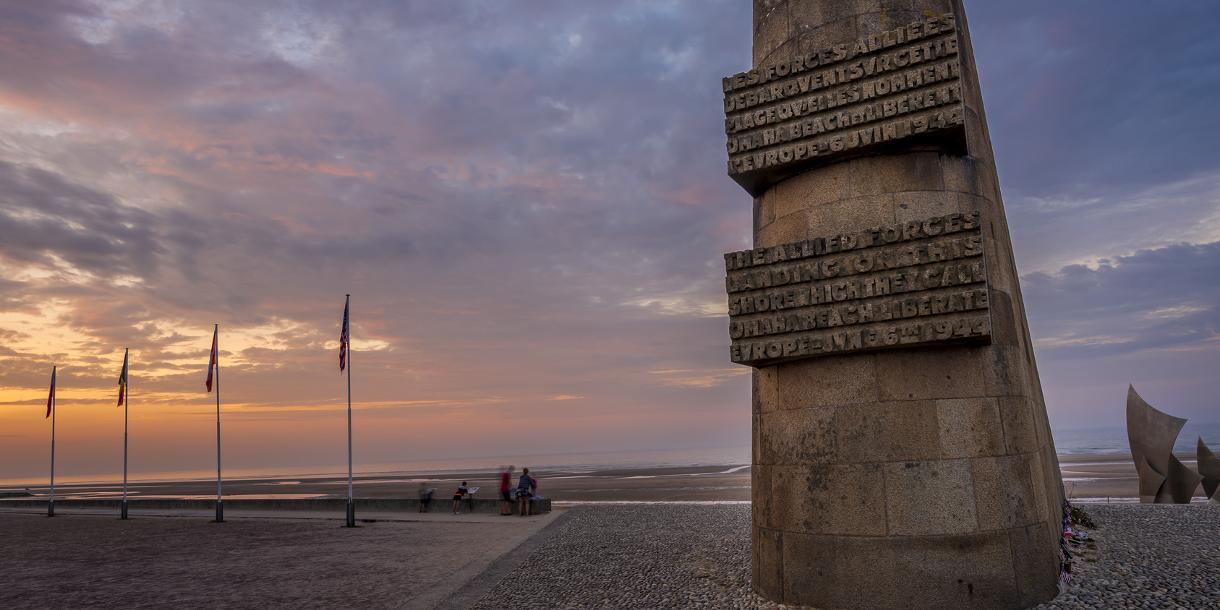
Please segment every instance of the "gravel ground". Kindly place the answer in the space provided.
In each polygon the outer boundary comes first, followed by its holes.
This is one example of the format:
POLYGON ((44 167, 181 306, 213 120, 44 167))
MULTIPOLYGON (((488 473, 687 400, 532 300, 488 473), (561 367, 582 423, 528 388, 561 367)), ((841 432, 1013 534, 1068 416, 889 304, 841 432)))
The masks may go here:
POLYGON ((1096 541, 1096 551, 1087 551, 1074 562, 1072 581, 1058 598, 1040 608, 1151 608, 1220 608, 1220 507, 1214 504, 1170 505, 1102 505, 1080 504, 1100 529, 1089 533, 1096 541))
MULTIPOLYGON (((604 506, 573 509, 526 559, 478 601, 474 608, 784 608, 764 601, 750 592, 749 506, 656 505, 652 506, 604 506)), ((1042 608, 1220 608, 1220 506, 1144 506, 1138 505, 1085 505, 1100 529, 1092 533, 1097 549, 1081 553, 1075 563, 1073 581, 1055 601, 1042 608)))
POLYGON ((602 506, 574 508, 524 563, 511 572, 475 605, 475 609, 524 608, 781 608, 764 602, 750 593, 749 505, 602 506))

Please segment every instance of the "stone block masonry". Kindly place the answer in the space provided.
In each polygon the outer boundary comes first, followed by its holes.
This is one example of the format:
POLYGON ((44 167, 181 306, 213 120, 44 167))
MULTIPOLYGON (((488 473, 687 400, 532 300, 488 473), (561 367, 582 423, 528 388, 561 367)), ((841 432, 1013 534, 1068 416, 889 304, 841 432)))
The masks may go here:
POLYGON ((728 174, 753 196, 754 248, 724 255, 731 361, 753 367, 752 587, 774 602, 821 607, 908 608, 1023 608, 1048 600, 1056 595, 1062 486, 1029 334, 961 0, 755 0, 753 68, 723 79, 728 174))

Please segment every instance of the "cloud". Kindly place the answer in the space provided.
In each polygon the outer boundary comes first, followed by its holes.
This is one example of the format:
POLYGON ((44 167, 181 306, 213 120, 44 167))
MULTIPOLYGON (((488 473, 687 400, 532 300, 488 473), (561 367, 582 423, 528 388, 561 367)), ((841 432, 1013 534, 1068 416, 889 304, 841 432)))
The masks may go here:
POLYGON ((1037 0, 1019 3, 979 3, 968 6, 973 45, 978 61, 992 139, 996 144, 1002 183, 1014 193, 1037 197, 1108 198, 1159 183, 1174 183, 1215 169, 1207 136, 1220 130, 1220 117, 1209 110, 1220 91, 1213 67, 1220 61, 1220 45, 1188 42, 1206 40, 1220 23, 1220 15, 1201 3, 1166 11, 1135 0, 1109 1, 1101 11, 1096 5, 1037 0))
POLYGON ((750 369, 741 367, 707 370, 709 369, 666 369, 649 371, 651 375, 656 375, 663 385, 686 388, 695 388, 710 389, 735 380, 740 380, 749 375, 750 369))
POLYGON ((6 237, 2 255, 8 264, 34 267, 70 283, 95 281, 99 276, 141 276, 153 273, 156 255, 163 252, 151 232, 149 212, 122 204, 110 195, 70 182, 57 173, 0 161, 0 233, 6 237))
POLYGON ((1053 274, 1037 273, 1024 276, 1022 281, 1036 347, 1044 354, 1065 350, 1078 357, 1168 348, 1186 349, 1215 343, 1220 331, 1220 250, 1220 241, 1201 245, 1179 245, 1139 251, 1131 255, 1102 260, 1095 268, 1072 264, 1053 274))
POLYGON ((0 385, 16 392, 12 405, 35 399, 50 363, 66 364, 64 386, 101 394, 112 390, 116 352, 133 348, 133 382, 147 408, 192 410, 209 399, 200 389, 212 322, 220 322, 225 396, 236 418, 324 417, 344 394, 333 351, 343 293, 353 293, 355 404, 368 417, 400 419, 373 432, 372 446, 389 460, 456 432, 497 443, 543 423, 564 428, 539 442, 576 445, 660 442, 676 421, 643 436, 625 415, 664 406, 672 413, 736 412, 742 389, 715 396, 689 394, 651 379, 654 368, 723 369, 723 317, 705 317, 720 296, 719 252, 735 248, 748 229, 749 203, 724 176, 719 134, 719 78, 748 56, 748 8, 720 1, 693 21, 688 8, 643 4, 527 8, 484 4, 369 4, 358 15, 329 3, 257 7, 220 1, 202 9, 171 3, 117 5, 47 3, 0 8, 0 208, 0 328, 23 337, 0 369, 0 385))
POLYGON ((1220 170, 1168 183, 1157 183, 1104 197, 1010 198, 1010 224, 1020 267, 1028 272, 1053 271, 1070 264, 1098 265, 1101 260, 1176 244, 1206 244, 1220 240, 1220 170))
MULTIPOLYGON (((339 3, 156 2, 95 3, 64 0, 0 5, 0 341, 0 393, 28 411, 54 362, 86 401, 112 391, 122 346, 134 350, 133 386, 157 403, 149 421, 208 447, 185 414, 208 402, 200 387, 213 323, 221 324, 226 400, 237 406, 233 424, 276 449, 233 456, 256 461, 342 454, 327 426, 345 392, 334 353, 343 293, 353 294, 354 401, 377 425, 365 430, 367 459, 389 461, 445 454, 455 436, 500 452, 526 433, 548 450, 672 446, 673 438, 748 445, 748 369, 728 365, 721 253, 749 246, 751 199, 725 176, 720 77, 748 67, 751 5, 734 1, 593 3, 369 2, 356 12, 339 3), (268 422, 281 426, 304 413, 290 440, 268 422)), ((1028 273, 1026 291, 1045 384, 1060 413, 1093 402, 1074 388, 1124 387, 1129 365, 1150 354, 1183 370, 1162 375, 1209 397, 1182 354, 1215 365, 1207 324, 1214 324, 1214 281, 1220 166, 1208 147, 1215 129, 1215 12, 1130 2, 1105 10, 1046 3, 970 5, 970 19, 1020 267, 1028 273), (1110 370, 1081 368, 1076 359, 1111 363, 1110 370)), ((33 422, 3 420, 33 439, 33 422)), ((165 467, 192 467, 185 453, 165 467)))
POLYGON ((1072 265, 1053 273, 1035 273, 1022 277, 1027 313, 1049 404, 1059 421, 1073 425, 1121 425, 1122 388, 1129 382, 1156 392, 1162 402, 1178 410, 1174 412, 1208 421, 1214 418, 1215 379, 1209 374, 1220 358, 1220 241, 1198 245, 1182 244, 1135 252, 1130 255, 1101 260, 1096 266, 1072 265))

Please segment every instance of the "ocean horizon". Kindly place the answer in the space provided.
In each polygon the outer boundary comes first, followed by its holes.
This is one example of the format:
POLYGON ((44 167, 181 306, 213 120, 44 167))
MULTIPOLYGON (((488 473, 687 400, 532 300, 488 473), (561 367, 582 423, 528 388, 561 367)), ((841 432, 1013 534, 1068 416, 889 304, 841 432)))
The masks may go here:
MULTIPOLYGON (((454 457, 357 464, 354 470, 356 476, 488 472, 510 464, 542 471, 558 471, 573 473, 628 469, 716 466, 732 467, 751 464, 751 449, 748 445, 726 447, 543 453, 454 457)), ((1053 431, 1057 454, 1061 456, 1109 456, 1119 458, 1130 455, 1125 426, 1088 428, 1064 428, 1053 431)), ((245 468, 226 466, 224 475, 227 480, 284 478, 303 479, 346 476, 346 466, 341 464, 292 467, 277 466, 245 468)), ((1173 447, 1176 454, 1194 457, 1197 439, 1200 435, 1213 450, 1220 450, 1220 423, 1187 422, 1173 447)), ((163 471, 142 471, 134 468, 129 474, 129 481, 143 483, 206 480, 215 479, 215 469, 163 471)), ((77 475, 57 472, 57 483, 68 484, 112 483, 121 479, 121 473, 100 473, 77 475)), ((0 479, 0 487, 44 486, 46 480, 29 476, 0 479)))
MULTIPOLYGON (((1125 426, 1066 428, 1052 430, 1057 453, 1062 456, 1087 455, 1129 455, 1130 448, 1125 426)), ((1220 422, 1200 422, 1188 421, 1178 436, 1173 449, 1175 454, 1196 455, 1197 440, 1200 436, 1213 451, 1220 450, 1220 422)))

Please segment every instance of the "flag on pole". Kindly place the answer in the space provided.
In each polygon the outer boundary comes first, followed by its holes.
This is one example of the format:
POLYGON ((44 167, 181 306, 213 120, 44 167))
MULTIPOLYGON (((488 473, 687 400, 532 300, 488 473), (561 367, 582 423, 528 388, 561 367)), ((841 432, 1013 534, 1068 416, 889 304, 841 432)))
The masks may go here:
POLYGON ((55 398, 56 384, 56 367, 54 365, 50 384, 50 388, 47 406, 46 418, 50 417, 52 413, 53 403, 55 398))
POLYGON ((122 406, 124 402, 128 380, 128 356, 126 350, 125 351, 124 361, 120 377, 118 381, 119 390, 117 406, 122 406))
POLYGON ((339 364, 341 372, 345 369, 350 336, 349 333, 349 311, 350 295, 345 300, 345 306, 343 316, 340 340, 339 353, 339 364))
POLYGON ((214 334, 211 349, 207 376, 205 384, 208 392, 212 392, 214 370, 217 365, 218 359, 218 325, 214 330, 214 334))

